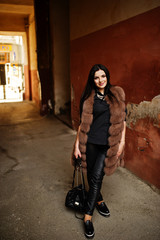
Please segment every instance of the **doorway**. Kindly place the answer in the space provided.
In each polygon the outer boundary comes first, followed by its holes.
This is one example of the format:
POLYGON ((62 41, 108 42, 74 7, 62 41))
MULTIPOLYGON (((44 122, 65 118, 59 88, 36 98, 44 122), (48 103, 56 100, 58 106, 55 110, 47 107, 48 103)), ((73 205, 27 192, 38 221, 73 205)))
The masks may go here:
POLYGON ((25 90, 24 67, 24 53, 23 40, 22 36, 16 36, 0 35, 0 102, 16 102, 23 101, 23 98, 25 90))

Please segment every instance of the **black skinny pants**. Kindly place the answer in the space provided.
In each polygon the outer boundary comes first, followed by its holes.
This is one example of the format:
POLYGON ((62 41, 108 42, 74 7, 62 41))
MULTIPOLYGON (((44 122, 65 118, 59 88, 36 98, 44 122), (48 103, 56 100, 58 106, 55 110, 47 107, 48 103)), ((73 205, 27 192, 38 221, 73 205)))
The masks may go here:
POLYGON ((104 176, 104 170, 103 172, 104 166, 104 162, 107 150, 108 150, 108 146, 106 145, 100 145, 89 143, 87 143, 86 155, 87 167, 87 177, 88 181, 89 189, 86 202, 85 209, 85 214, 91 215, 92 217, 96 203, 103 200, 103 198, 100 192, 103 178, 104 176))

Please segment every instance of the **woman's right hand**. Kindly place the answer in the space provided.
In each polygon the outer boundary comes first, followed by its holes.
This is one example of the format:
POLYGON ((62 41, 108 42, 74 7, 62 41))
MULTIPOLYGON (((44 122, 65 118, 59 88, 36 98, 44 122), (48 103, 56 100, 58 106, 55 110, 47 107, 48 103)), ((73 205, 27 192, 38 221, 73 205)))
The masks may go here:
POLYGON ((74 154, 74 155, 76 158, 81 157, 81 151, 80 153, 79 147, 75 147, 74 154))
POLYGON ((77 136, 75 144, 74 155, 76 158, 80 157, 81 159, 81 153, 79 149, 79 139, 80 125, 77 132, 77 136))

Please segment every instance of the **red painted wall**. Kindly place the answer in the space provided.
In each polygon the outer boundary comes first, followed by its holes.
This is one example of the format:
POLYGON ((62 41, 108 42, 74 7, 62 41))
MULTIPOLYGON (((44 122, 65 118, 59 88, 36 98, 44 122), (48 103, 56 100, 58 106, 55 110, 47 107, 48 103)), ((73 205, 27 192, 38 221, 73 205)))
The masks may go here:
POLYGON ((33 101, 38 105, 36 106, 40 106, 39 90, 39 82, 37 74, 37 70, 30 70, 31 82, 31 87, 32 97, 32 101, 33 101))
MULTIPOLYGON (((71 41, 71 81, 73 93, 72 96, 72 117, 73 127, 77 128, 79 119, 78 110, 80 97, 86 83, 90 68, 96 63, 101 63, 107 66, 111 75, 111 84, 119 85, 124 88, 126 95, 126 102, 139 103, 144 100, 151 101, 152 98, 160 93, 160 7, 159 7, 145 13, 93 33, 78 39, 71 41)), ((142 151, 137 152, 134 156, 136 146, 135 141, 138 141, 135 133, 136 129, 129 130, 128 128, 127 135, 131 142, 126 145, 126 152, 128 152, 126 156, 126 166, 140 177, 149 182, 154 184, 159 187, 157 184, 158 174, 155 170, 160 164, 159 162, 157 166, 157 159, 153 165, 151 170, 150 166, 147 162, 148 158, 146 154, 141 162, 142 151), (153 180, 155 173, 157 180, 153 180), (135 136, 134 142, 132 140, 135 136), (149 174, 149 168, 151 172, 149 174)), ((151 147, 150 149, 150 156, 154 158, 151 147)), ((159 128, 155 128, 155 131, 159 132, 159 128)), ((153 135, 152 129, 149 134, 153 135)), ((142 129, 145 133, 145 128, 142 129)), ((145 118, 143 121, 146 122, 145 118)))
POLYGON ((101 63, 109 67, 111 77, 111 84, 117 84, 123 87, 126 92, 126 100, 131 102, 138 103, 144 100, 151 100, 154 96, 159 94, 160 84, 160 71, 159 73, 160 65, 160 6, 158 8, 132 18, 83 37, 75 40, 71 41, 71 81, 75 93, 76 103, 79 98, 82 91, 87 80, 89 69, 96 63, 101 63))
POLYGON ((24 71, 25 85, 25 89, 24 100, 30 100, 31 98, 31 97, 30 94, 31 96, 30 89, 29 76, 29 72, 28 65, 24 65, 24 71))
POLYGON ((39 89, 39 82, 37 74, 37 70, 28 70, 28 65, 25 65, 24 68, 25 84, 25 89, 24 100, 31 100, 35 102, 38 107, 40 106, 40 102, 39 89))

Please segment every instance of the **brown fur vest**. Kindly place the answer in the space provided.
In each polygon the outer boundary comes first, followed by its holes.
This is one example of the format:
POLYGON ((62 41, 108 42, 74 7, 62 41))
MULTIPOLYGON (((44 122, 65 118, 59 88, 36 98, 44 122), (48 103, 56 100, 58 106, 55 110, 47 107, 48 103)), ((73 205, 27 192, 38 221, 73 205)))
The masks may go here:
MULTIPOLYGON (((115 171, 118 166, 123 166, 124 162, 123 161, 123 154, 124 156, 123 152, 119 158, 116 157, 116 156, 119 146, 124 125, 123 123, 125 119, 125 96, 124 92, 122 88, 117 86, 112 86, 110 90, 114 94, 115 98, 113 98, 112 103, 109 99, 107 95, 105 98, 106 102, 109 104, 110 112, 110 122, 111 124, 109 128, 109 134, 108 143, 110 147, 107 152, 105 160, 105 164, 104 171, 106 175, 110 175, 115 171)), ((82 167, 85 168, 87 167, 86 158, 86 153, 87 133, 89 132, 93 119, 93 108, 95 91, 93 91, 88 99, 84 101, 82 114, 80 127, 79 138, 79 148, 81 152, 82 156, 82 167)))

